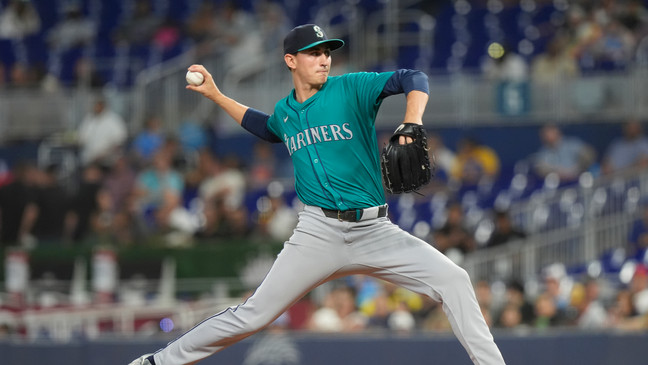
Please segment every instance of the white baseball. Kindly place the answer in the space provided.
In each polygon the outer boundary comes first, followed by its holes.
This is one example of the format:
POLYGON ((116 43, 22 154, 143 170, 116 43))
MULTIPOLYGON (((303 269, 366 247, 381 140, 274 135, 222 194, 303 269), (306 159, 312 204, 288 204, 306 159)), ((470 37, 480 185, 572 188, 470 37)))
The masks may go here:
POLYGON ((197 86, 201 85, 204 81, 204 77, 202 73, 198 72, 188 71, 186 75, 186 80, 189 84, 197 86))

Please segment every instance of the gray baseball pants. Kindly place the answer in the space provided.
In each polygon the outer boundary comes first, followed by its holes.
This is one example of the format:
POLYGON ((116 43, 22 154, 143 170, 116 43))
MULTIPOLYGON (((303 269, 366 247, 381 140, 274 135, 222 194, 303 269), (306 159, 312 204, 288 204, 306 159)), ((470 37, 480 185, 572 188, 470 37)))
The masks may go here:
POLYGON ((326 217, 319 207, 306 206, 299 216, 299 221, 292 236, 286 243, 265 279, 249 299, 237 307, 231 307, 203 321, 156 353, 154 357, 156 365, 177 365, 192 364, 229 346, 261 330, 312 289, 327 281, 353 274, 364 274, 388 281, 443 303, 443 309, 449 320, 455 335, 467 351, 473 363, 481 365, 504 364, 503 358, 482 315, 468 274, 444 255, 427 243, 405 232, 387 218, 378 218, 352 223, 326 217))

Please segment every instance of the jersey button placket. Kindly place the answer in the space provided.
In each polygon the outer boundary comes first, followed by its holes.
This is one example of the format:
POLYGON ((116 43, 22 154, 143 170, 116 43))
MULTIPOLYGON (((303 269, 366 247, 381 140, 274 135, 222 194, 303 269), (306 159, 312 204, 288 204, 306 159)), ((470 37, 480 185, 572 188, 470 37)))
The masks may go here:
MULTIPOLYGON (((309 152, 311 154, 314 171, 322 185, 322 187, 330 193, 334 198, 339 210, 345 210, 346 208, 343 202, 339 201, 341 200, 339 193, 334 190, 330 185, 328 181, 328 177, 321 162, 317 154, 317 148, 315 144, 312 144, 305 147, 309 152)), ((299 111, 299 119, 301 124, 306 128, 310 128, 307 118, 309 114, 305 113, 306 109, 299 111)))

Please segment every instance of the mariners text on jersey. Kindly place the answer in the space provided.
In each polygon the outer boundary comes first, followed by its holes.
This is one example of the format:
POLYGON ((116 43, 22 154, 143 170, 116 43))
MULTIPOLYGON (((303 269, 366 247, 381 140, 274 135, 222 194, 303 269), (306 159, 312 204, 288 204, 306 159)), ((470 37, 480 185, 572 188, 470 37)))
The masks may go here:
POLYGON ((336 124, 326 125, 308 128, 292 136, 284 135, 284 142, 290 155, 303 147, 317 143, 335 141, 353 139, 353 132, 351 131, 349 123, 343 123, 341 126, 336 124))

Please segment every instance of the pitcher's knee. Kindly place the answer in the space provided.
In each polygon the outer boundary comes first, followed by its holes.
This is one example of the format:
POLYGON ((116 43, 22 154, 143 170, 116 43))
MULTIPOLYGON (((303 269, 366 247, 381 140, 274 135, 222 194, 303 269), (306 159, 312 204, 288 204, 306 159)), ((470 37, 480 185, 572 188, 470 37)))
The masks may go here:
POLYGON ((457 265, 452 265, 448 270, 448 279, 454 283, 459 284, 466 284, 471 285, 471 280, 469 275, 466 270, 461 267, 457 265))

